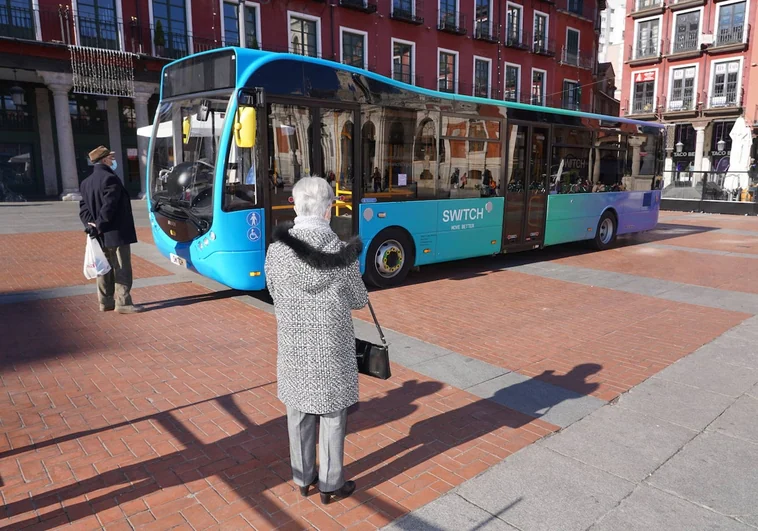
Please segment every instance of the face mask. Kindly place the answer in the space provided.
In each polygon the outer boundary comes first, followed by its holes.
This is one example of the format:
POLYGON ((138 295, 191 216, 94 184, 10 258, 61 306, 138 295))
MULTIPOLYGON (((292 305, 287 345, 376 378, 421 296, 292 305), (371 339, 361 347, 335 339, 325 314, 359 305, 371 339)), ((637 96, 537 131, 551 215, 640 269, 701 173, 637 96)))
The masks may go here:
POLYGON ((118 165, 117 161, 115 160, 111 163, 110 168, 115 171, 117 169, 118 165))

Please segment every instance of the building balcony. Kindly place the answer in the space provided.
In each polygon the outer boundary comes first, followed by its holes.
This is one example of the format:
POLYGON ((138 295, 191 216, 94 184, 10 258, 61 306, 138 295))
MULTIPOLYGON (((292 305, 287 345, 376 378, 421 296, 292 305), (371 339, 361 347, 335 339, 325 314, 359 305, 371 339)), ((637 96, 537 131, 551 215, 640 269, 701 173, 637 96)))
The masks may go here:
MULTIPOLYGON (((587 21, 593 22, 595 18, 595 9, 585 5, 583 0, 566 0, 565 7, 557 7, 557 11, 563 13, 586 20, 587 21)), ((560 6, 563 0, 560 0, 559 6, 560 6)))
MULTIPOLYGON (((746 50, 748 45, 747 39, 743 42, 744 26, 739 26, 733 26, 725 28, 719 28, 713 37, 713 44, 707 50, 709 54, 730 53, 746 50)), ((747 32, 748 40, 750 34, 751 26, 748 25, 747 32)))
POLYGON ((507 27, 503 37, 502 43, 505 47, 524 50, 528 50, 530 47, 529 40, 526 34, 517 27, 507 27))
POLYGON ((651 95, 650 97, 634 98, 630 106, 630 101, 627 99, 626 106, 626 110, 625 114, 636 119, 647 120, 652 120, 657 118, 657 98, 651 95))
POLYGON ((710 94, 708 98, 708 104, 703 113, 708 116, 727 116, 740 115, 743 111, 743 102, 744 90, 739 92, 735 89, 724 92, 710 94))
POLYGON ((477 40, 483 41, 491 43, 498 43, 500 37, 499 32, 499 28, 490 28, 489 23, 484 23, 476 22, 474 29, 474 38, 477 40))
POLYGON ((631 14, 632 18, 639 18, 661 14, 666 9, 663 0, 636 0, 632 7, 631 14))
POLYGON ((439 17, 438 28, 441 31, 456 35, 462 36, 467 34, 466 23, 466 17, 463 13, 447 12, 441 12, 439 17))
POLYGON ((5 16, 0 8, 0 37, 19 39, 69 46, 82 46, 154 56, 170 59, 182 58, 190 53, 221 47, 222 43, 214 37, 204 37, 187 32, 178 33, 161 30, 163 37, 156 38, 156 28, 147 24, 142 24, 135 18, 128 21, 117 19, 107 20, 79 15, 66 5, 53 10, 16 8, 4 11, 9 15, 5 16))
POLYGON ((355 10, 370 14, 376 13, 377 9, 377 0, 339 0, 339 5, 346 8, 355 10))
POLYGON ((413 0, 407 0, 393 3, 391 14, 392 19, 416 25, 422 25, 424 22, 424 18, 418 14, 423 12, 423 0, 415 0, 415 5, 413 0))
POLYGON ((695 93, 691 94, 686 94, 682 96, 678 96, 676 99, 670 98, 667 104, 664 100, 662 115, 664 119, 673 120, 698 117, 699 113, 699 106, 695 98, 695 93))
POLYGON ((701 56, 702 52, 700 44, 700 33, 691 31, 684 33, 678 33, 674 35, 674 40, 670 42, 667 58, 670 61, 701 56))
POLYGON ((632 66, 638 66, 656 63, 661 61, 661 51, 663 47, 663 39, 659 43, 649 42, 639 42, 635 45, 628 45, 627 63, 632 66))
POLYGON ((560 64, 565 65, 572 66, 583 69, 594 70, 596 63, 595 55, 591 53, 578 52, 569 50, 564 46, 562 49, 560 57, 560 64))
POLYGON ((417 74, 404 72, 394 72, 391 77, 396 81, 419 87, 424 87, 424 80, 423 76, 417 74))
POLYGON ((671 11, 678 11, 700 6, 705 4, 707 0, 672 0, 667 4, 667 8, 671 11))
POLYGON ((554 39, 551 39, 539 33, 535 33, 531 41, 531 50, 534 54, 552 57, 556 56, 556 47, 554 39))

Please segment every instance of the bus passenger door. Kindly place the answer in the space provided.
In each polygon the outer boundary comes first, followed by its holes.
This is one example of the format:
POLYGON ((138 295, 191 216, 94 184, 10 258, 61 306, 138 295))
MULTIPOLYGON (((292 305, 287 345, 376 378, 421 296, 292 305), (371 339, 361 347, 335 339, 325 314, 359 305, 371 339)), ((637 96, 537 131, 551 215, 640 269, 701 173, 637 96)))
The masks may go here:
POLYGON ((547 192, 549 144, 550 128, 545 126, 509 122, 508 127, 506 176, 504 185, 505 206, 504 221, 503 252, 540 247, 544 239, 545 220, 547 201, 547 192))

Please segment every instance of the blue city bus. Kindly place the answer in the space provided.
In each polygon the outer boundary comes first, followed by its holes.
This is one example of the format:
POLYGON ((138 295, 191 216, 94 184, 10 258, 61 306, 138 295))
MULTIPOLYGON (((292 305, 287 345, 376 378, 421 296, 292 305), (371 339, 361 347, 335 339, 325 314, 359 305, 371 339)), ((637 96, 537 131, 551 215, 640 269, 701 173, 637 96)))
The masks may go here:
POLYGON ((401 284, 411 268, 440 262, 533 249, 586 239, 602 250, 612 245, 618 235, 650 230, 657 224, 660 201, 659 179, 664 141, 662 125, 628 119, 427 90, 349 66, 315 58, 237 48, 226 48, 194 55, 168 64, 162 72, 161 99, 150 134, 147 186, 150 221, 157 249, 175 264, 239 290, 265 290, 264 259, 273 226, 294 219, 291 189, 302 176, 319 175, 330 181, 337 195, 331 225, 342 239, 359 234, 365 245, 360 265, 367 281, 381 288, 401 284), (638 190, 624 190, 624 180, 638 190))

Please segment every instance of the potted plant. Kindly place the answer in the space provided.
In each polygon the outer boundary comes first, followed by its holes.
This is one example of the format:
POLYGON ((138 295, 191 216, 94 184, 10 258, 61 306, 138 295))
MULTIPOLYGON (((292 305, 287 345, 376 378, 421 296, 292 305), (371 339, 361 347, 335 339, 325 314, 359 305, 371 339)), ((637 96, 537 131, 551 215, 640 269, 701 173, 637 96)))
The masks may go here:
POLYGON ((156 49, 156 54, 161 57, 164 53, 165 40, 165 36, 161 21, 159 20, 155 24, 154 38, 154 42, 156 49))

